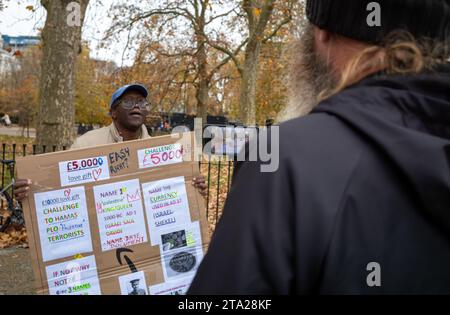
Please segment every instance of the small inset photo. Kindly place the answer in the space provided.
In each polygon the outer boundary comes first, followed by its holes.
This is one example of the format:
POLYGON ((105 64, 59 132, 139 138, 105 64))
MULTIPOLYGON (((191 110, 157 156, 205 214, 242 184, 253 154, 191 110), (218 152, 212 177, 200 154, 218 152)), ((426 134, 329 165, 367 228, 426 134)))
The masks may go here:
POLYGON ((134 273, 119 277, 119 281, 122 295, 148 295, 147 287, 145 277, 145 275, 143 271, 134 273))
POLYGON ((161 234, 162 247, 164 252, 170 250, 185 247, 187 246, 186 235, 186 234, 185 230, 182 230, 178 231, 162 235, 161 234))
POLYGON ((163 254, 162 259, 163 269, 166 282, 175 278, 186 277, 188 274, 195 273, 203 257, 202 249, 199 247, 192 247, 183 249, 163 254))

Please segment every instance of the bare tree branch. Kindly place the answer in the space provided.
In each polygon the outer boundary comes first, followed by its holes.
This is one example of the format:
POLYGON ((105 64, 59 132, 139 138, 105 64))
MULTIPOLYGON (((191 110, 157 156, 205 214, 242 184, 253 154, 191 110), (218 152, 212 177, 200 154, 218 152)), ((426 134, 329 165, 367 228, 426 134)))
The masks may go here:
POLYGON ((246 13, 248 21, 249 29, 249 30, 253 29, 254 25, 254 17, 252 1, 250 0, 244 0, 243 3, 243 8, 246 13))
POLYGON ((110 31, 105 37, 104 39, 107 39, 113 35, 117 31, 116 29, 122 30, 131 28, 138 22, 150 18, 154 16, 162 15, 166 15, 181 16, 191 21, 191 22, 195 20, 194 16, 186 9, 178 8, 165 8, 163 9, 157 9, 142 13, 130 18, 129 22, 122 25, 118 24, 114 25, 110 31))
POLYGON ((227 16, 233 12, 237 14, 235 15, 238 15, 237 8, 240 6, 237 6, 232 9, 222 14, 217 15, 209 19, 205 24, 206 25, 208 25, 214 21, 220 18, 227 16))
MULTIPOLYGON (((227 54, 227 57, 222 60, 218 65, 211 70, 210 74, 210 78, 233 58, 237 59, 236 56, 238 56, 241 50, 245 45, 247 43, 248 39, 245 39, 231 54, 227 54)), ((239 65, 233 60, 239 73, 242 75, 242 69, 240 63, 239 64, 239 65)))
POLYGON ((264 5, 254 32, 255 32, 255 36, 259 37, 263 34, 274 8, 274 1, 276 0, 266 0, 264 5))
MULTIPOLYGON (((208 39, 207 40, 207 44, 216 49, 228 55, 227 62, 231 59, 234 63, 239 73, 243 74, 242 73, 243 70, 240 62, 237 58, 237 56, 243 47, 248 42, 248 38, 247 38, 239 45, 237 49, 233 52, 228 49, 224 47, 214 43, 208 39)), ((223 65, 218 64, 221 66, 219 68, 223 66, 223 65)))
POLYGON ((289 16, 279 23, 272 32, 265 37, 262 42, 265 43, 271 39, 275 36, 276 36, 279 30, 285 25, 289 24, 292 20, 292 16, 289 16))

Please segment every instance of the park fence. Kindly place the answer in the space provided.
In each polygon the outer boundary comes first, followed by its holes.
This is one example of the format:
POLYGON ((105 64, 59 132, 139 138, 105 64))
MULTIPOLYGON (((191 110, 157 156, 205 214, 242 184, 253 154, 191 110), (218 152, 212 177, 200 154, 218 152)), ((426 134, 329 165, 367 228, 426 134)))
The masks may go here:
MULTIPOLYGON (((234 162, 230 161, 225 158, 219 158, 212 161, 203 161, 199 162, 200 173, 204 175, 207 185, 206 208, 207 220, 209 224, 209 232, 212 233, 222 213, 226 198, 230 188, 234 167, 234 162)), ((32 144, 2 143, 0 150, 0 157, 4 160, 15 160, 19 157, 21 157, 43 153, 49 153, 68 149, 66 147, 54 146, 39 146, 32 144)), ((1 183, 3 188, 11 182, 10 173, 5 165, 1 163, 1 183)), ((4 199, 1 203, 2 210, 4 205, 4 199)))

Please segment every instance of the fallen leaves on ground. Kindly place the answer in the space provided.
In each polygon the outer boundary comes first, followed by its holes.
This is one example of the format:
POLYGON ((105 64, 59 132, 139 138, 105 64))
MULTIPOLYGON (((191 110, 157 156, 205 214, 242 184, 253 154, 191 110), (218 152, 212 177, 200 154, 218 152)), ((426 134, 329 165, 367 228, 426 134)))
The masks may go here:
MULTIPOLYGON (((18 228, 11 226, 4 233, 0 233, 0 249, 11 247, 13 246, 17 247, 21 247, 28 248, 28 243, 27 234, 25 228, 18 228)), ((0 212, 0 216, 3 216, 5 220, 8 216, 5 203, 3 203, 3 208, 0 212)))
POLYGON ((21 230, 17 230, 12 228, 13 229, 9 229, 6 233, 0 233, 0 249, 11 247, 13 246, 18 247, 22 247, 26 248, 28 247, 26 230, 23 227, 21 230))

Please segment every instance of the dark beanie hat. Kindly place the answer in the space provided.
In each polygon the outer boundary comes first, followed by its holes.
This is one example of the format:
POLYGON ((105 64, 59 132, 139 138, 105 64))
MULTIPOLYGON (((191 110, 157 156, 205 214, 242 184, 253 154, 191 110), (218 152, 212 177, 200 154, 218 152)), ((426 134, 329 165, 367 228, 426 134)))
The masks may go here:
POLYGON ((307 0, 306 14, 311 23, 323 29, 354 39, 365 42, 379 44, 391 31, 398 30, 405 30, 409 32, 416 38, 426 37, 443 41, 450 39, 450 0, 380 0, 376 1, 364 0, 307 0), (370 26, 367 21, 369 16, 374 10, 374 4, 381 9, 381 26, 370 26))

